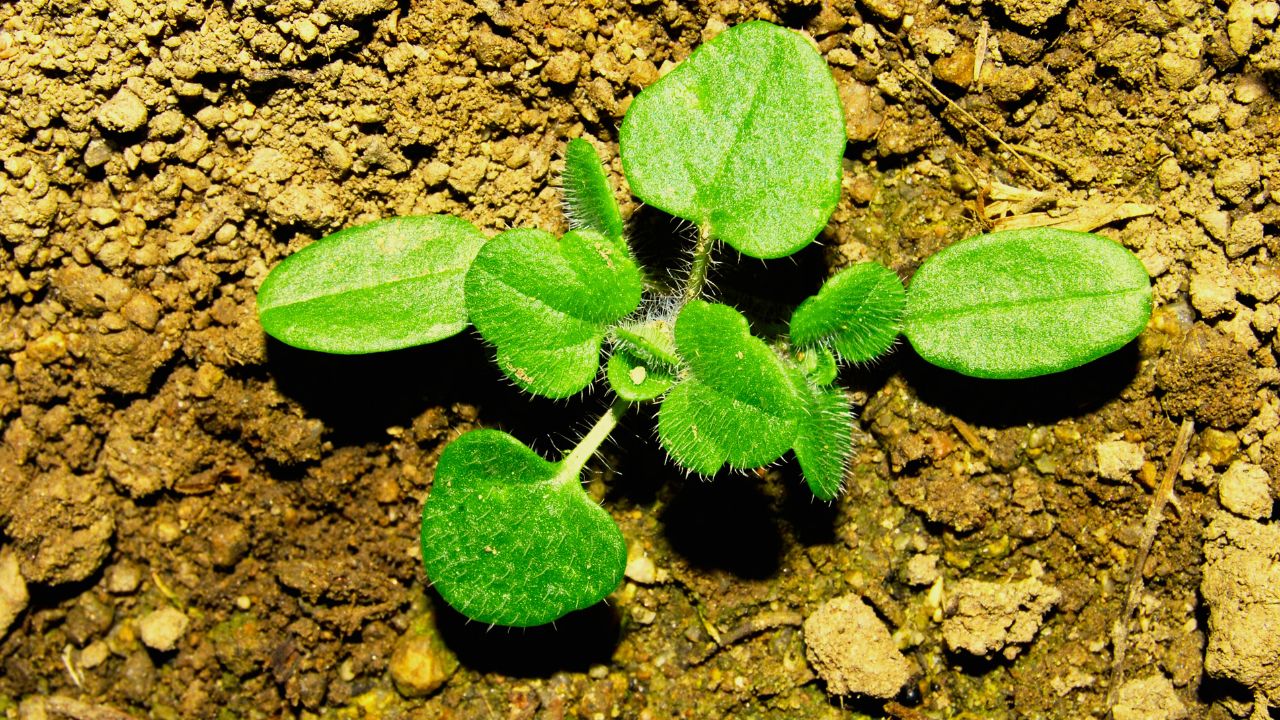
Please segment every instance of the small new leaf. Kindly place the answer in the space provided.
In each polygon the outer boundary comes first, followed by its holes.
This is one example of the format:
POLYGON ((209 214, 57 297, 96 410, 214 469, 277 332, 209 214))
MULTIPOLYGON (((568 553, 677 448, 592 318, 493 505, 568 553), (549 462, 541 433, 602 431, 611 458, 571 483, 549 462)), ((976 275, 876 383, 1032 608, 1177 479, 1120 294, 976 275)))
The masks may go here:
POLYGON ((437 215, 390 218, 343 230, 323 238, 286 258, 269 273, 257 295, 259 317, 265 331, 284 343, 304 349, 343 354, 368 353, 398 349, 438 341, 460 332, 468 322, 462 282, 473 259, 485 241, 484 235, 467 221, 450 216, 437 215))
POLYGON ((809 244, 825 225, 840 194, 845 128, 839 96, 829 68, 807 39, 795 33, 760 20, 735 26, 699 48, 671 72, 635 97, 620 130, 621 162, 633 192, 645 202, 691 222, 745 254, 765 259, 789 255, 809 244))
POLYGON ((421 533, 422 556, 430 580, 448 603, 468 617, 481 622, 521 627, 545 624, 575 610, 595 604, 619 586, 626 563, 626 544, 615 522, 583 490, 576 472, 566 470, 563 463, 549 463, 508 434, 493 430, 476 430, 463 435, 449 444, 441 455, 423 514, 421 533))
POLYGON ((568 397, 591 383, 599 367, 601 343, 608 326, 633 311, 640 302, 641 280, 637 267, 622 244, 591 230, 571 231, 559 239, 542 230, 520 229, 504 232, 488 242, 477 255, 465 280, 466 303, 473 322, 483 337, 497 347, 497 362, 505 374, 521 387, 533 393, 553 398, 568 397))
POLYGON ((1047 228, 1033 228, 993 233, 961 241, 932 256, 918 270, 907 291, 904 332, 916 350, 926 361, 967 375, 986 378, 1022 378, 1052 373, 1078 366, 1122 347, 1142 331, 1151 315, 1151 285, 1143 264, 1122 245, 1098 235, 1047 228))
POLYGON ((806 378, 811 382, 820 387, 824 387, 834 382, 838 374, 838 368, 832 352, 824 347, 819 346, 800 350, 796 356, 796 364, 806 378))
POLYGON ((703 475, 712 475, 724 464, 740 469, 762 466, 780 457, 792 445, 801 411, 798 393, 779 357, 760 340, 751 336, 746 319, 730 307, 693 300, 683 309, 675 324, 675 344, 687 370, 685 375, 665 397, 659 411, 659 438, 669 453, 679 464, 703 475))
POLYGON ((816 296, 807 299, 794 311, 790 326, 792 341, 800 347, 831 346, 845 362, 866 362, 886 352, 893 344, 899 332, 906 292, 898 275, 885 266, 872 262, 864 262, 845 268, 827 281, 816 296))
POLYGON ((574 138, 567 143, 565 154, 565 166, 563 176, 563 189, 566 211, 571 227, 593 230, 620 243, 623 236, 623 222, 617 203, 598 154, 589 142, 581 138, 574 138))
POLYGON ((646 362, 631 351, 621 348, 616 348, 607 361, 606 376, 616 395, 620 398, 629 402, 642 402, 657 398, 671 388, 675 381, 675 375, 668 366, 646 362))

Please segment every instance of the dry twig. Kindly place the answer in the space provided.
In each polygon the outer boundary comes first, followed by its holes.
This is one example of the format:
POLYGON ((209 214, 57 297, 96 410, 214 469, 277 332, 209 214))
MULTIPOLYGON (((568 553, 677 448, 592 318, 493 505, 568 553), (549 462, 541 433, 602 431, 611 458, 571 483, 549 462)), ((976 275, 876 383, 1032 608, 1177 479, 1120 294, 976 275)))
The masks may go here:
POLYGON ((1113 629, 1113 661, 1107 699, 1108 713, 1114 706, 1119 686, 1123 680, 1123 668, 1128 641, 1128 623, 1133 614, 1143 587, 1143 570, 1158 529, 1165 505, 1173 501, 1173 489, 1174 481, 1186 455, 1194 430, 1194 421, 1188 418, 1183 421, 1174 448, 1167 461, 1164 473, 1144 519, 1143 532, 1128 584, 1124 608, 1113 629))

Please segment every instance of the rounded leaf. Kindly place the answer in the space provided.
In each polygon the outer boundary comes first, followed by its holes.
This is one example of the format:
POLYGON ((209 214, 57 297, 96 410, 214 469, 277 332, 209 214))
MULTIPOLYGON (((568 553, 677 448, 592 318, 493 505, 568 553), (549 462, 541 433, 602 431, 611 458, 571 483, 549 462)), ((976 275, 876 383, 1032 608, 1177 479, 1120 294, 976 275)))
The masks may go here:
POLYGON ((586 388, 599 370, 601 342, 608 326, 633 311, 639 304, 642 286, 638 268, 622 244, 590 230, 571 231, 559 239, 544 231, 531 229, 505 231, 488 242, 475 259, 465 281, 465 297, 472 321, 483 337, 497 347, 499 366, 516 384, 533 393, 549 397, 566 397, 586 388))
POLYGON ((908 288, 903 330, 917 352, 929 362, 967 375, 986 378, 1024 378, 1056 372, 1079 366, 1122 347, 1144 330, 1151 313, 1151 288, 1146 270, 1136 256, 1116 242, 1094 234, 1047 228, 1032 228, 993 233, 961 241, 934 255, 920 267, 908 288))
POLYGON ((686 60, 635 98, 619 130, 623 169, 634 194, 650 205, 688 220, 747 255, 762 258, 784 257, 808 245, 826 224, 840 194, 845 131, 842 107, 830 70, 810 42, 798 34, 760 20, 735 26, 695 50, 686 60))
POLYGON ((612 518, 583 491, 577 473, 565 470, 562 463, 549 463, 508 434, 493 430, 476 430, 458 437, 442 452, 423 512, 421 539, 422 558, 430 581, 446 601, 464 615, 480 622, 521 627, 546 624, 568 613, 595 604, 619 586, 626 563, 626 542, 612 518))
POLYGON ((438 341, 460 332, 468 323, 462 280, 486 238, 469 222, 449 215, 394 217, 343 230, 323 238, 286 258, 267 275, 256 297, 263 330, 284 343, 304 349, 343 354, 367 353, 397 349, 438 341))

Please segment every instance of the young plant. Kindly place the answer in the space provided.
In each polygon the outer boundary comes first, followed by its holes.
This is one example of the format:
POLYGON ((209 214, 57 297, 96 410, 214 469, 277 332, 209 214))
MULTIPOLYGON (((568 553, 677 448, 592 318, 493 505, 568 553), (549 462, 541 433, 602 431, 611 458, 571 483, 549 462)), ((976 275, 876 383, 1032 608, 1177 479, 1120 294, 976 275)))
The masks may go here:
POLYGON ((616 400, 562 461, 548 462, 509 434, 484 428, 460 436, 441 455, 422 515, 422 557, 429 578, 444 599, 471 619, 509 626, 539 625, 595 603, 618 587, 626 563, 626 546, 616 523, 582 489, 581 471, 631 405, 656 402, 659 442, 677 465, 704 476, 767 465, 793 451, 813 495, 827 501, 839 495, 852 449, 852 412, 848 395, 835 383, 839 365, 866 363, 889 351, 901 330, 923 358, 943 367, 977 377, 1020 378, 1068 369, 1119 348, 1141 332, 1150 314, 1150 285, 1142 264, 1123 247, 1099 236, 1043 228, 997 233, 956 243, 921 265, 908 291, 894 271, 873 262, 846 267, 795 309, 785 335, 757 338, 743 313, 707 298, 704 286, 710 261, 720 242, 751 258, 785 257, 810 244, 825 225, 839 196, 845 138, 842 111, 831 73, 807 39, 767 23, 751 21, 722 33, 635 99, 620 129, 620 155, 628 183, 639 199, 698 226, 684 282, 672 293, 653 297, 629 248, 612 188, 594 148, 581 138, 567 143, 563 184, 571 231, 560 238, 538 229, 512 229, 489 239, 464 220, 442 216, 391 218, 335 233, 285 259, 264 281, 257 301, 266 332, 293 346, 338 353, 376 352, 440 340, 471 324, 495 350, 499 367, 515 384, 534 395, 561 399, 580 393, 602 373, 616 400))

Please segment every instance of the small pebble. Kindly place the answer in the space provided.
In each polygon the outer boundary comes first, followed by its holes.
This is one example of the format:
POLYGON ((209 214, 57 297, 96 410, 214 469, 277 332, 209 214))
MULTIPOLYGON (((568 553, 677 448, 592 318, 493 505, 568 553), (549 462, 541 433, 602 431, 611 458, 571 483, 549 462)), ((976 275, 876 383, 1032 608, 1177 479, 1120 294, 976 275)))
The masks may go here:
POLYGON ((85 163, 88 167, 93 168, 99 167, 109 161, 113 153, 106 141, 99 139, 93 139, 86 146, 83 157, 85 163))
POLYGON ((628 561, 625 570, 625 576, 634 582, 644 585, 648 585, 653 584, 656 580, 656 569, 652 560, 645 555, 641 555, 628 561))
POLYGON ((309 19, 305 18, 294 25, 294 30, 300 40, 305 44, 311 44, 318 37, 319 31, 315 24, 309 19))
POLYGON ((190 620, 183 612, 172 607, 167 606, 147 614, 138 621, 139 638, 147 647, 162 652, 167 652, 173 650, 188 628, 190 620))
POLYGON ((1272 515, 1273 501, 1271 494, 1269 477, 1264 469, 1254 464, 1242 461, 1236 461, 1222 475, 1218 483, 1219 499, 1223 507, 1231 512, 1246 518, 1255 519, 1264 519, 1272 515))
POLYGON ((114 96, 99 107, 96 114, 96 118, 100 125, 107 130, 124 133, 132 132, 142 127, 146 123, 148 115, 146 106, 136 94, 127 88, 122 88, 114 96))
POLYGON ((1154 676, 1130 680, 1120 687, 1112 713, 1113 720, 1180 720, 1187 716, 1187 709, 1179 697, 1171 681, 1163 675, 1158 674, 1154 676))
POLYGON ((542 77, 548 81, 560 85, 567 85, 572 83, 577 79, 580 68, 580 58, 578 53, 573 51, 561 51, 550 58, 542 70, 542 77))
POLYGON ((422 697, 435 692, 451 677, 458 667, 457 659, 434 633, 421 633, 411 630, 398 640, 388 665, 388 670, 398 691, 405 697, 422 697))
POLYGON ((1259 183, 1261 170, 1257 160, 1250 158, 1228 158, 1221 163, 1214 174, 1213 183, 1215 192, 1224 199, 1233 204, 1238 204, 1244 201, 1259 183))
POLYGON ((3 638, 14 621, 28 605, 29 597, 25 580, 21 574, 17 557, 13 552, 7 551, 0 553, 0 638, 3 638))
POLYGON ((105 573, 105 583, 107 591, 116 594, 128 594, 136 591, 141 581, 141 573, 138 567, 130 563, 119 563, 108 568, 105 573))
POLYGON ((904 569, 903 578, 908 584, 915 586, 925 586, 934 584, 939 576, 938 566, 939 556, 931 554, 916 554, 908 561, 904 569))
POLYGON ((1105 441, 1097 444, 1096 448, 1099 476, 1105 479, 1115 481, 1124 481, 1141 468, 1145 458, 1142 447, 1126 441, 1105 441))

